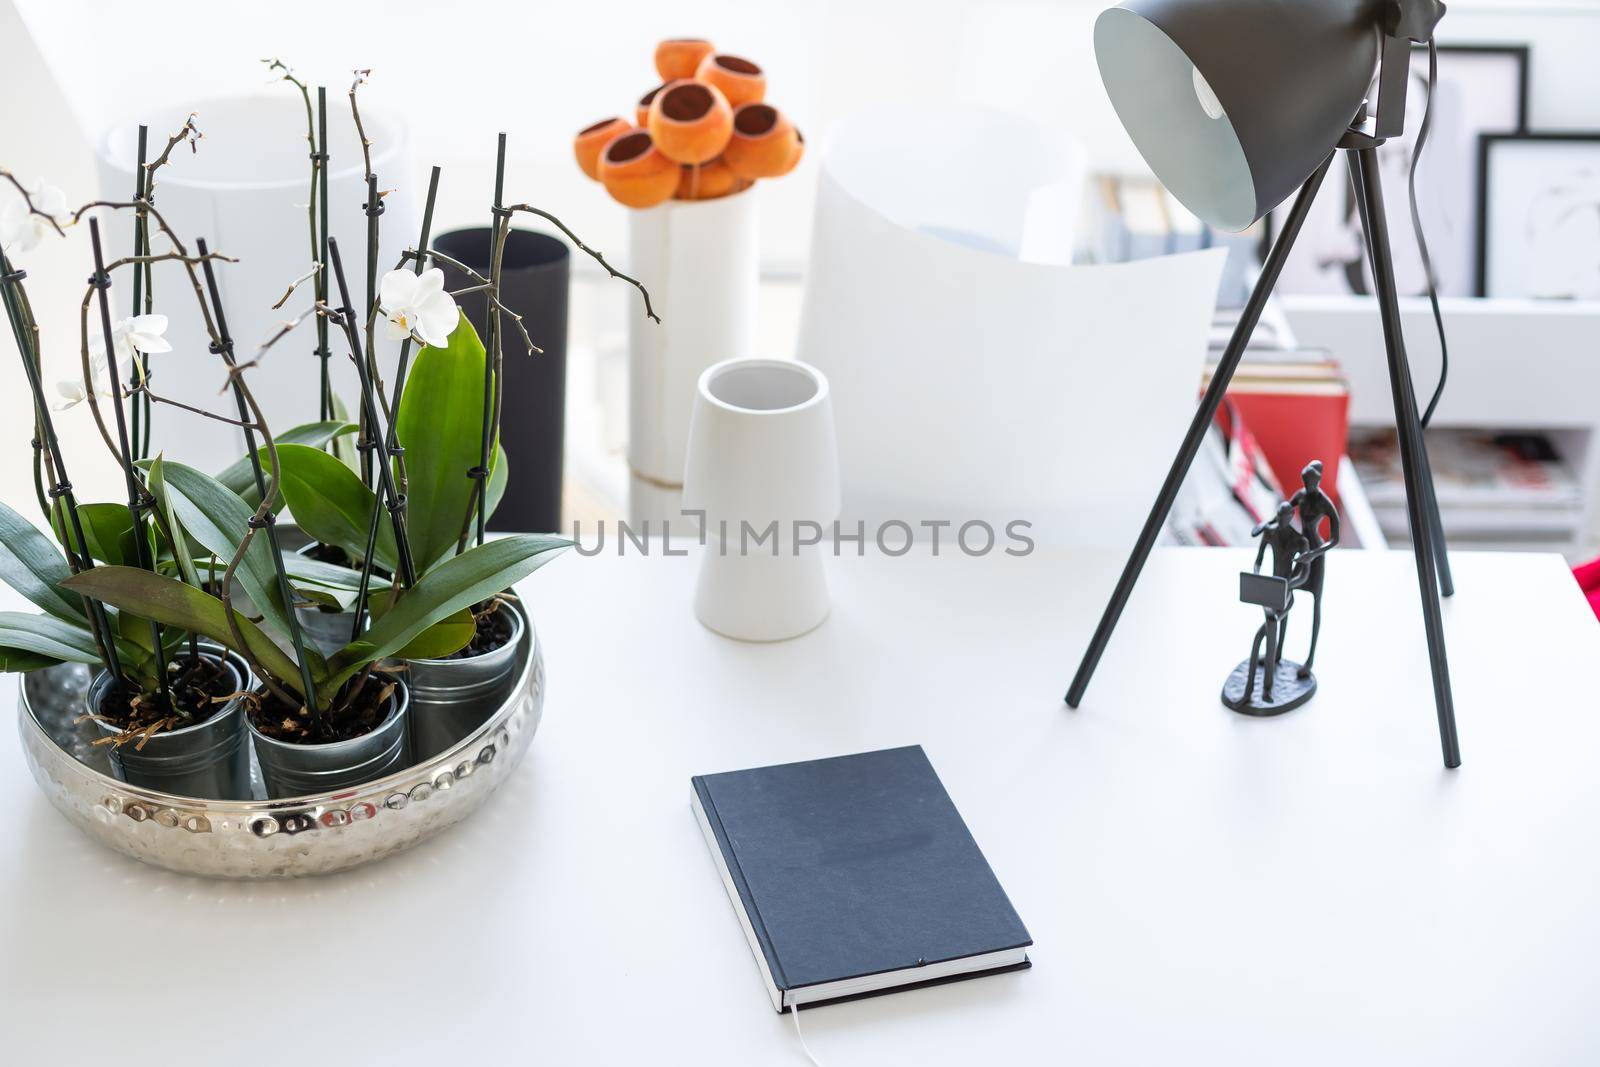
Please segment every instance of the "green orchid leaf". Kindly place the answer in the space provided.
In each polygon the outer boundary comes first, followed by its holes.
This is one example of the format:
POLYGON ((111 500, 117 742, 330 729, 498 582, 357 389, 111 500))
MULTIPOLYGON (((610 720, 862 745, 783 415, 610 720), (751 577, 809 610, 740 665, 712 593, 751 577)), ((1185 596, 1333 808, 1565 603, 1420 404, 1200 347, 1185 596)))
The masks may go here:
POLYGON ((310 605, 336 612, 349 610, 353 605, 357 595, 355 591, 325 589, 316 587, 306 587, 296 586, 296 595, 310 605))
POLYGON ((490 477, 488 481, 486 523, 492 518, 507 488, 509 471, 507 456, 502 446, 497 443, 491 461, 490 477))
POLYGON ((487 363, 484 347, 464 314, 443 348, 425 347, 419 352, 406 381, 397 416, 397 440, 404 446, 407 475, 407 527, 411 552, 418 575, 426 574, 430 567, 454 550, 468 515, 474 484, 467 472, 479 464, 483 427, 483 390, 487 363))
POLYGON ((369 662, 397 655, 430 626, 507 589, 572 545, 571 541, 550 535, 518 534, 492 540, 446 560, 428 572, 358 639, 340 650, 328 662, 329 679, 318 688, 329 697, 349 678, 369 662))
MULTIPOLYGON (((134 676, 146 692, 155 690, 159 682, 151 623, 148 619, 123 610, 109 617, 117 636, 119 662, 124 674, 134 676), (131 649, 135 652, 131 657, 123 653, 123 649, 131 649)), ((184 636, 183 631, 173 627, 162 627, 161 631, 163 651, 170 656, 184 636)))
MULTIPOLYGON (((333 438, 331 442, 333 450, 332 454, 348 467, 351 471, 360 474, 360 459, 352 436, 342 434, 333 438)), ((353 426, 355 425, 352 415, 342 400, 336 393, 331 396, 333 413, 335 418, 353 426)))
MULTIPOLYGON (((208 475, 180 463, 166 462, 163 471, 164 495, 169 499, 179 525, 206 550, 225 562, 236 553, 254 510, 236 494, 208 475)), ((269 629, 280 635, 289 634, 289 624, 268 539, 262 531, 253 537, 235 576, 269 629)))
MULTIPOLYGON (((287 572, 291 580, 298 587, 315 587, 354 591, 358 589, 361 577, 361 570, 308 558, 302 555, 285 553, 284 560, 287 572)), ((387 589, 391 581, 375 571, 369 579, 369 591, 387 589)))
POLYGON ((41 654, 13 648, 0 647, 0 673, 23 673, 59 665, 63 660, 41 654))
POLYGON ((35 606, 55 617, 72 622, 85 623, 85 608, 79 596, 58 588, 58 584, 70 576, 71 572, 61 552, 51 540, 13 509, 0 502, 0 579, 35 606))
MULTIPOLYGON (((279 684, 300 693, 302 687, 298 667, 263 630, 237 611, 232 614, 243 639, 242 644, 228 624, 228 616, 220 599, 177 580, 132 567, 107 566, 76 574, 64 584, 78 592, 161 623, 205 636, 259 664, 279 684)), ((32 650, 31 646, 17 644, 0 627, 0 644, 13 644, 32 650)))
POLYGON ((109 618, 118 636, 119 641, 138 647, 143 654, 149 655, 154 649, 150 620, 126 611, 120 611, 109 618))
MULTIPOLYGON (((358 597, 361 575, 359 570, 297 556, 286 555, 285 560, 291 581, 298 596, 318 605, 342 611, 350 610, 358 597)), ((390 587, 390 580, 377 573, 372 573, 367 590, 369 598, 390 587)))
MULTIPOLYGON (((98 664, 102 661, 99 646, 87 625, 79 625, 47 615, 37 615, 19 612, 0 612, 0 647, 49 657, 58 661, 98 664)), ((118 656, 126 669, 146 657, 135 645, 117 640, 118 656)), ((76 577, 95 574, 108 570, 137 570, 136 568, 104 567, 84 572, 76 577)))
POLYGON ((198 588, 203 584, 194 563, 187 536, 175 513, 173 502, 165 487, 165 466, 163 456, 159 454, 150 461, 146 476, 147 487, 156 501, 168 528, 180 543, 171 555, 180 577, 189 584, 198 588))
POLYGON ((393 655, 397 659, 439 659, 450 655, 465 647, 476 635, 476 621, 470 608, 463 608, 444 619, 429 626, 393 655))
MULTIPOLYGON (((332 420, 309 423, 293 427, 273 437, 277 447, 293 444, 321 449, 330 442, 355 431, 357 427, 342 416, 332 420)), ((217 475, 217 480, 237 494, 253 509, 259 506, 260 496, 257 490, 248 453, 235 461, 217 475)), ((258 449, 265 471, 266 463, 266 449, 258 449)), ((282 511, 283 503, 281 497, 273 511, 282 511)))
MULTIPOLYGON (((137 565, 138 561, 134 538, 132 518, 127 505, 114 503, 77 504, 77 511, 89 555, 96 560, 113 565, 137 565)), ((61 545, 74 546, 75 542, 71 534, 71 521, 65 517, 64 509, 57 507, 52 516, 52 528, 61 545)))
MULTIPOLYGON (((357 475, 331 454, 306 446, 288 445, 279 448, 283 495, 296 522, 305 533, 323 543, 340 547, 353 559, 361 559, 365 552, 370 520, 377 498, 373 491, 364 486, 357 475)), ((397 564, 393 525, 387 512, 380 513, 374 556, 378 565, 392 572, 397 564)))

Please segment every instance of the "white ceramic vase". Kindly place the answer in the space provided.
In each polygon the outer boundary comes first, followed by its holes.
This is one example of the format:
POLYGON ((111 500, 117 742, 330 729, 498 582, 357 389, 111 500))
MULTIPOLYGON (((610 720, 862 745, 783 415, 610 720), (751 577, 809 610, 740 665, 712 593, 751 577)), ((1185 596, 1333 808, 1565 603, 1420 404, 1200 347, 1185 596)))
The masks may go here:
POLYGON ((648 289, 662 322, 654 323, 638 313, 636 293, 627 292, 629 332, 629 517, 632 522, 681 520, 682 477, 697 380, 712 363, 751 356, 759 281, 756 201, 754 190, 713 200, 696 202, 672 201, 654 208, 629 213, 630 270, 648 289))
MULTIPOLYGON (((148 156, 155 158, 192 109, 204 136, 194 153, 180 145, 156 177, 154 204, 192 252, 196 238, 239 262, 219 265, 216 276, 239 359, 246 359, 284 319, 308 307, 314 295, 308 282, 279 310, 271 307, 314 261, 309 232, 310 168, 303 103, 292 86, 268 95, 213 99, 139 117, 149 126, 148 156)), ((217 357, 212 354, 189 284, 178 269, 160 264, 155 269, 156 311, 168 314, 172 353, 152 358, 152 388, 158 393, 211 410, 219 410, 217 393, 226 380, 217 357)), ((343 91, 328 93, 330 233, 337 239, 355 302, 365 298, 366 194, 361 153, 343 91)), ((379 277, 397 263, 401 252, 417 242, 420 204, 405 126, 379 109, 363 105, 362 114, 385 207, 380 226, 379 277)), ((315 328, 309 319, 251 372, 252 387, 271 425, 278 430, 317 419, 319 370, 314 356, 315 328)), ((152 449, 210 470, 243 449, 240 432, 222 423, 161 408, 153 426, 152 449)), ((134 196, 138 123, 114 125, 96 143, 96 158, 103 197, 117 202, 134 196)), ((353 414, 358 408, 355 370, 336 329, 330 339, 333 386, 353 414)), ((132 217, 123 212, 103 225, 110 259, 129 253, 132 242, 132 217)), ((130 314, 131 274, 119 271, 111 294, 118 314, 130 314)), ((380 359, 393 361, 395 346, 380 340, 380 359)), ((152 241, 159 252, 166 244, 157 234, 152 241)))
POLYGON ((790 361, 737 359, 710 366, 698 379, 684 473, 683 508, 705 512, 704 550, 695 596, 695 613, 702 623, 719 634, 746 641, 778 641, 798 636, 820 625, 830 612, 824 562, 839 509, 839 483, 832 406, 827 379, 813 367, 790 361))

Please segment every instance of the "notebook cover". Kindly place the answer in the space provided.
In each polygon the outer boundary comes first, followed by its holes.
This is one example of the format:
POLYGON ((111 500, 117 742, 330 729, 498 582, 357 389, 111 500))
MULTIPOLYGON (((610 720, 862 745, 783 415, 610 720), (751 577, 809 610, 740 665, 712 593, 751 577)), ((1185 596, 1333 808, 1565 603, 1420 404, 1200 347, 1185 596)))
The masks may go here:
POLYGON ((695 777, 693 783, 776 986, 787 990, 1031 945, 1032 940, 919 745, 861 754, 695 777))

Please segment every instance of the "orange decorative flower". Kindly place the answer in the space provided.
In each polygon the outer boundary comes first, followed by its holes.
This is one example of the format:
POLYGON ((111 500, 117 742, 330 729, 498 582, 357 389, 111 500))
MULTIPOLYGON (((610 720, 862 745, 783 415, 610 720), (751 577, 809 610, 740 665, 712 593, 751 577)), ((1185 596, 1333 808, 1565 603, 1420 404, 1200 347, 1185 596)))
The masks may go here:
POLYGON ((601 152, 612 139, 628 131, 631 127, 621 118, 611 117, 587 127, 576 135, 574 142, 574 153, 581 170, 591 179, 598 179, 598 166, 601 152))
POLYGON ((710 54, 703 58, 694 76, 696 80, 712 85, 719 89, 733 107, 763 100, 766 86, 766 76, 757 64, 741 57, 725 54, 710 54))
POLYGON ((723 159, 719 158, 698 166, 684 166, 680 168, 681 175, 675 198, 681 200, 710 200, 733 194, 749 187, 751 183, 737 176, 723 159))
POLYGON ((721 92, 713 86, 695 81, 681 80, 670 83, 657 93, 650 107, 648 129, 658 149, 674 162, 691 165, 705 163, 720 155, 729 140, 732 130, 732 110, 721 92))
POLYGON ((694 38, 665 39, 657 45, 655 53, 655 66, 664 82, 693 78, 700 62, 715 50, 710 41, 694 38))
POLYGON ((747 180, 777 177, 787 173, 797 164, 802 151, 800 135, 790 120, 775 108, 764 103, 748 103, 739 107, 734 114, 732 135, 722 155, 734 175, 747 180))
POLYGON ((646 208, 663 202, 672 197, 677 188, 680 176, 678 166, 657 149, 647 131, 634 129, 610 141, 602 152, 598 168, 599 179, 613 198, 629 207, 646 208))
POLYGON ((640 97, 636 105, 636 125, 641 128, 647 127, 650 107, 655 98, 667 83, 663 83, 650 90, 640 97))

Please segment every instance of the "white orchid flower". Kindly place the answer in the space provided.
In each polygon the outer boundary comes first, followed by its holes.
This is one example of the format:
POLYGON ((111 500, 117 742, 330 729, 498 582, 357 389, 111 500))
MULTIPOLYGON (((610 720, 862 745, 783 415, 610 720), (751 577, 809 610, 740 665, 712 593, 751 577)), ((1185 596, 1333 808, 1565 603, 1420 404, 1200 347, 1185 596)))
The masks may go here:
MULTIPOLYGON (((112 335, 117 368, 132 367, 142 380, 144 367, 132 359, 134 351, 145 355, 172 351, 172 346, 163 336, 168 327, 168 319, 166 315, 150 314, 125 318, 113 324, 112 335)), ((102 330, 95 330, 91 324, 89 343, 91 370, 91 379, 87 382, 81 377, 60 380, 55 384, 59 398, 51 406, 56 410, 67 410, 89 398, 108 399, 114 396, 102 330)))
MULTIPOLYGON (((143 354, 171 352, 172 346, 164 337, 169 321, 167 315, 149 314, 125 318, 113 324, 112 331, 114 349, 119 367, 132 362, 132 353, 136 351, 143 354)), ((103 363, 105 358, 103 332, 91 326, 89 341, 91 353, 103 363)))
POLYGON ((91 378, 87 381, 80 377, 58 380, 55 387, 58 394, 57 400, 51 405, 53 410, 64 411, 76 406, 93 395, 97 399, 110 399, 113 395, 108 366, 103 351, 90 351, 91 378))
MULTIPOLYGON (((172 351, 172 346, 164 336, 169 324, 168 316, 160 314, 137 315, 123 321, 120 325, 125 327, 127 340, 132 347, 143 354, 163 353, 172 351)), ((117 327, 113 327, 115 337, 117 327)))
POLYGON ((410 336, 428 347, 444 347, 459 321, 459 311, 453 298, 444 289, 443 271, 438 268, 429 268, 419 275, 405 269, 392 270, 384 276, 380 285, 379 304, 387 322, 386 335, 390 340, 400 340, 410 336))
POLYGON ((62 225, 71 220, 65 193, 57 187, 47 186, 38 178, 30 183, 24 183, 24 188, 36 211, 30 211, 27 200, 20 196, 9 202, 0 214, 0 248, 8 252, 27 252, 37 246, 43 238, 55 228, 52 224, 62 225))

